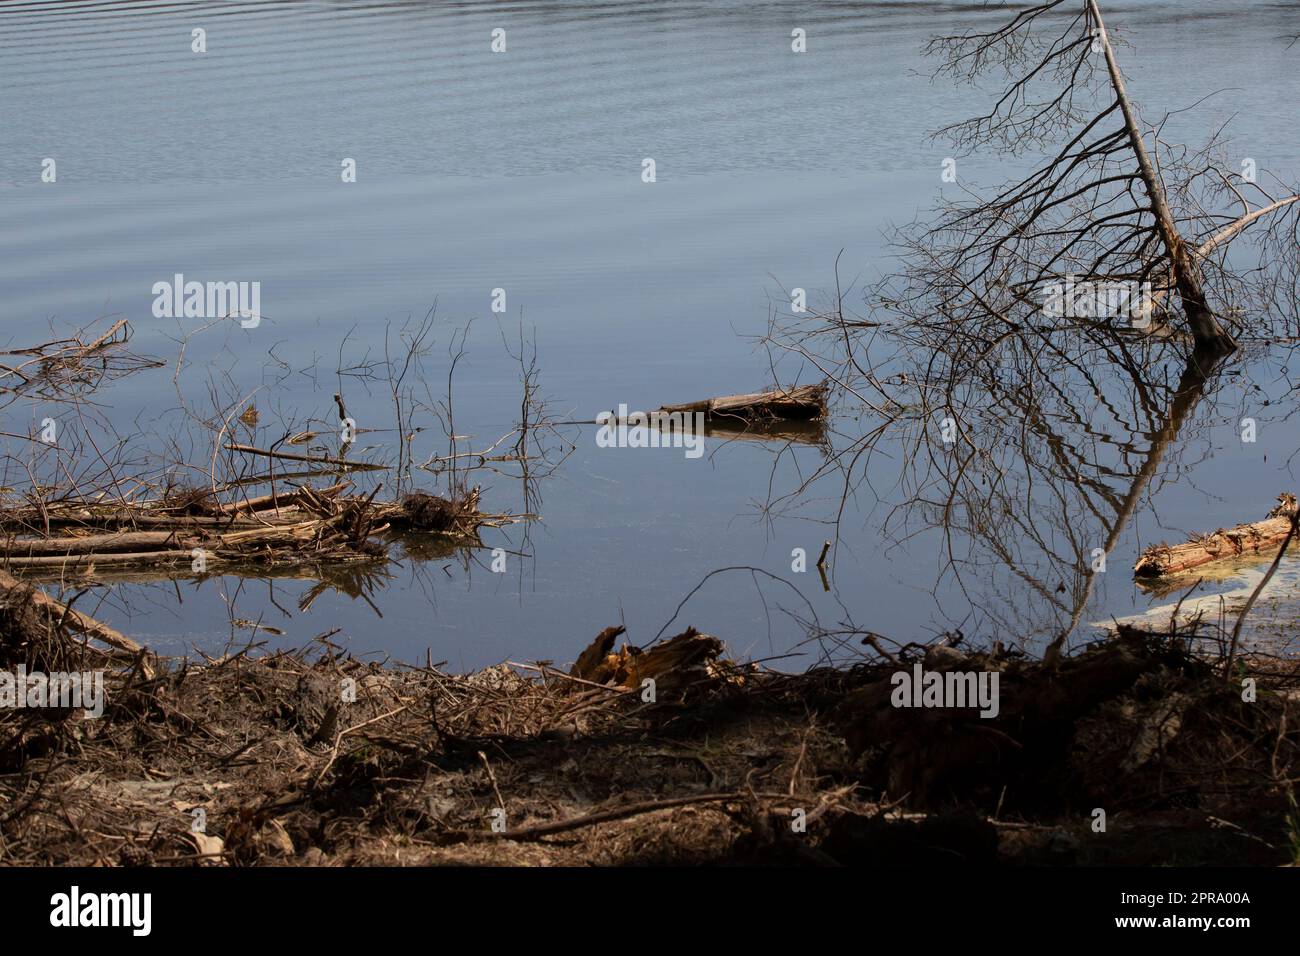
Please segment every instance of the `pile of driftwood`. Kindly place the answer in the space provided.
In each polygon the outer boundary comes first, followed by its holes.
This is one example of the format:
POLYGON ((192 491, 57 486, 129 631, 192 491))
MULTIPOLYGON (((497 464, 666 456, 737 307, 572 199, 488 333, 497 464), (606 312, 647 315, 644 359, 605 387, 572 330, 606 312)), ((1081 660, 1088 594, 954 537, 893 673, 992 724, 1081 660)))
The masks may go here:
POLYGON ((225 503, 205 489, 176 490, 153 501, 129 504, 104 500, 69 499, 20 503, 0 510, 0 564, 12 571, 53 570, 81 577, 94 577, 95 568, 129 566, 161 568, 187 566, 192 573, 205 574, 216 568, 255 565, 260 568, 305 564, 335 564, 384 558, 388 552, 382 536, 388 532, 422 532, 455 539, 471 539, 479 526, 501 520, 478 511, 479 493, 476 488, 454 500, 415 491, 398 502, 376 502, 379 487, 368 495, 347 494, 353 483, 344 481, 319 490, 305 486, 225 503))
POLYGON ((1188 541, 1177 545, 1159 544, 1147 548, 1136 563, 1134 573, 1137 578, 1156 578, 1177 574, 1216 561, 1243 556, 1259 555, 1271 558, 1291 533, 1297 509, 1297 498, 1292 494, 1284 493, 1278 496, 1278 506, 1271 511, 1265 520, 1236 526, 1192 538, 1188 541))

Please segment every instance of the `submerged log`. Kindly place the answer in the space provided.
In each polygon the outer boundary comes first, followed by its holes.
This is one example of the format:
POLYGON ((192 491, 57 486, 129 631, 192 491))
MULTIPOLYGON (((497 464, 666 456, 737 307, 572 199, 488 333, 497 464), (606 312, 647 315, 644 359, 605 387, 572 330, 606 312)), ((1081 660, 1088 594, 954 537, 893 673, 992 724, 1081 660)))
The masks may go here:
POLYGON ((1192 538, 1188 541, 1177 545, 1158 544, 1147 548, 1136 563, 1134 571, 1136 577, 1150 578, 1176 574, 1214 561, 1246 555, 1263 554, 1270 556, 1288 536, 1297 507, 1297 500, 1294 495, 1284 493, 1278 496, 1279 504, 1265 520, 1241 525, 1192 538))
POLYGON ((827 410, 828 387, 825 383, 788 388, 778 388, 762 392, 730 395, 675 405, 664 405, 658 411, 662 413, 704 413, 706 421, 734 421, 756 422, 785 419, 792 420, 812 420, 824 417, 827 410))

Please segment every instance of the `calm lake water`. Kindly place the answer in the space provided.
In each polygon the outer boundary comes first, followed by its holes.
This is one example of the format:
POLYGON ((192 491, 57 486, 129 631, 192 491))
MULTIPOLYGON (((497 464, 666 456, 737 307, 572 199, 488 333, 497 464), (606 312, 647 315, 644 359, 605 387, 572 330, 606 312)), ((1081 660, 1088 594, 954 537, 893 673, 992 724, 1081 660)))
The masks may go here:
MULTIPOLYGON (((502 348, 497 319, 535 329, 543 391, 561 418, 588 419, 623 402, 634 409, 762 388, 769 380, 766 355, 753 347, 782 288, 832 289, 837 254, 842 278, 871 279, 890 267, 884 233, 941 198, 940 164, 952 151, 926 135, 987 105, 987 94, 930 82, 921 47, 932 33, 984 23, 976 3, 789 3, 0 2, 0 343, 22 347, 111 316, 131 320, 135 349, 174 361, 180 335, 201 323, 153 318, 153 283, 173 277, 261 282, 262 326, 199 337, 188 352, 187 395, 255 393, 270 440, 274 418, 329 415, 338 364, 382 351, 384 332, 437 306, 438 346, 428 364, 434 397, 444 389, 452 333, 475 319, 455 389, 456 429, 482 447, 508 429, 518 406, 517 368, 502 348), (489 311, 495 287, 507 290, 507 316, 489 311), (807 30, 807 54, 790 52, 792 29, 807 30), (343 158, 356 159, 357 182, 340 182, 343 158), (40 182, 44 158, 56 159, 57 183, 40 182), (191 52, 193 29, 206 30, 207 53, 191 52), (507 52, 490 51, 492 30, 506 30, 507 52), (644 158, 655 159, 657 182, 642 182, 644 158)), ((780 609, 813 610, 828 627, 847 620, 902 641, 958 626, 971 635, 1020 640, 974 610, 982 594, 935 582, 941 562, 933 534, 894 545, 880 531, 896 495, 887 466, 849 502, 829 594, 812 573, 791 574, 791 549, 819 550, 838 502, 829 494, 769 523, 757 514, 773 487, 786 491, 823 456, 814 446, 776 453, 758 442, 712 443, 699 461, 672 450, 601 450, 591 427, 569 429, 577 448, 545 485, 527 559, 510 555, 505 575, 445 560, 418 574, 405 567, 368 603, 330 592, 299 613, 304 581, 131 584, 90 596, 106 619, 160 650, 219 646, 229 636, 228 611, 284 630, 272 643, 300 644, 331 628, 353 653, 440 660, 465 668, 511 659, 571 661, 600 628, 623 620, 635 642, 648 642, 702 577, 718 567, 754 565, 796 582, 803 596, 743 571, 714 576, 678 618, 723 638, 738 658, 787 654, 803 633, 780 609)), ((1108 21, 1132 46, 1121 52, 1131 90, 1149 117, 1201 104, 1170 119, 1165 138, 1198 142, 1229 120, 1234 150, 1285 182, 1300 174, 1300 52, 1283 37, 1300 33, 1300 6, 1289 2, 1107 3, 1108 21)), ((1174 457, 1123 533, 1093 589, 1084 624, 1168 604, 1135 588, 1129 570, 1143 545, 1264 516, 1279 491, 1296 488, 1290 458, 1300 444, 1300 423, 1273 413, 1253 446, 1238 440, 1241 394, 1199 408, 1194 448, 1174 457)), ((165 437, 183 426, 169 368, 134 375, 99 397, 117 430, 165 437)), ((385 391, 347 384, 348 409, 362 425, 391 421, 385 391)), ((962 158, 961 179, 997 185, 1018 168, 999 157, 962 158)), ((485 477, 484 507, 501 512, 521 507, 517 482, 485 477)), ((1254 376, 1280 398, 1291 389, 1282 359, 1266 359, 1254 376)), ((1 430, 26 433, 43 409, 12 406, 1 430)), ((985 585, 1014 606, 1024 585, 1011 573, 985 585)), ((487 547, 521 548, 522 529, 485 532, 487 547)), ((437 438, 420 436, 418 457, 442 450, 437 438)))

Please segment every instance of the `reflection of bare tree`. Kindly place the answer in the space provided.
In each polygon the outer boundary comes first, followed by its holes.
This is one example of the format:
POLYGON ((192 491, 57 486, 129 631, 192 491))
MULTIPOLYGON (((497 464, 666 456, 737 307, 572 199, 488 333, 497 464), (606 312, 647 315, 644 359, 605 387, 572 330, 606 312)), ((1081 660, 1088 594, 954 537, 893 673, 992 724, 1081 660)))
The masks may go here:
MULTIPOLYGON (((870 474, 872 491, 891 504, 882 531, 895 546, 911 543, 940 554, 936 591, 952 587, 996 629, 1019 638, 1065 639, 1075 633, 1091 598, 1102 556, 1111 555, 1142 500, 1155 494, 1175 469, 1189 466, 1189 440, 1205 422, 1193 414, 1213 383, 1215 362, 1198 353, 1187 357, 1169 343, 1139 343, 1099 328, 1048 351, 1032 333, 1008 336, 999 343, 996 362, 958 363, 946 352, 946 340, 906 325, 890 329, 883 340, 895 353, 871 369, 871 378, 896 398, 869 434, 849 437, 841 432, 823 465, 792 491, 770 501, 771 508, 804 506, 820 483, 831 482, 842 495, 832 519, 839 526, 847 496, 860 493, 870 474)), ((839 311, 823 319, 833 325, 850 322, 839 311)), ((860 386, 848 373, 841 357, 838 374, 860 386)), ((964 611, 948 607, 959 620, 964 611)))
POLYGON ((951 574, 967 588, 973 577, 984 585, 979 595, 966 592, 987 617, 1019 637, 1052 636, 1057 650, 1080 624, 1105 559, 1113 553, 1139 504, 1170 477, 1170 466, 1186 465, 1182 452, 1197 423, 1193 413, 1207 389, 1208 371, 1197 359, 1187 359, 1178 375, 1176 359, 1166 368, 1137 370, 1118 361, 1094 366, 1089 376, 1055 380, 1051 389, 1004 388, 994 375, 981 382, 982 405, 963 409, 967 418, 958 440, 946 446, 931 427, 916 430, 915 454, 931 463, 923 481, 892 515, 900 532, 915 523, 940 531, 951 574), (1021 586, 1009 592, 1005 584, 1009 573, 1021 586), (1156 386, 1142 377, 1168 378, 1156 386))
POLYGON ((1298 197, 1293 189, 1270 190, 1219 159, 1216 141, 1197 151, 1168 143, 1141 122, 1095 0, 1051 0, 1007 13, 1008 20, 976 32, 934 39, 928 51, 942 58, 938 74, 970 83, 992 72, 1005 80, 1004 91, 987 113, 946 129, 959 146, 1016 153, 1051 145, 1033 172, 992 194, 948 203, 931 220, 900 232, 902 267, 870 291, 867 315, 850 314, 839 291, 823 314, 772 320, 767 343, 783 356, 814 367, 869 419, 868 430, 839 443, 818 471, 769 505, 792 508, 824 480, 836 482, 843 502, 869 484, 878 499, 894 501, 884 531, 895 542, 936 535, 942 552, 940 573, 991 620, 1017 638, 1046 637, 1055 653, 1078 626, 1091 598, 1101 557, 1112 552, 1140 502, 1168 479, 1215 368, 1243 337, 1273 341, 1296 333, 1298 197), (898 462, 892 487, 880 487, 882 457, 898 462))

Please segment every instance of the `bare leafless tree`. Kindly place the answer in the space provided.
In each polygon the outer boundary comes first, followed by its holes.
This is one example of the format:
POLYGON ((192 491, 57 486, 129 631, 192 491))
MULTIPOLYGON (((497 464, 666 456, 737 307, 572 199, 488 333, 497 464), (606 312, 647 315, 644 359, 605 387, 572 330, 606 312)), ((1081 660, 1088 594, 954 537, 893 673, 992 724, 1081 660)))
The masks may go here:
POLYGON ((839 526, 849 496, 889 487, 886 533, 895 543, 937 533, 941 569, 992 621, 1024 638, 1042 634, 1056 650, 1080 622, 1095 583, 1094 552, 1109 553, 1139 506, 1185 457, 1176 440, 1195 426, 1202 396, 1216 387, 1213 370, 1243 342, 1295 341, 1298 329, 1297 264, 1300 195, 1279 183, 1267 186, 1228 163, 1220 134, 1195 148, 1164 141, 1165 120, 1146 126, 1127 88, 1116 50, 1096 0, 1053 0, 1009 11, 996 27, 934 38, 927 51, 941 60, 936 75, 968 83, 997 74, 1005 84, 989 111, 941 130, 963 151, 992 149, 1014 155, 1045 150, 1045 158, 1014 182, 985 196, 973 189, 897 234, 901 266, 868 289, 865 314, 849 309, 837 275, 835 296, 820 314, 773 317, 766 341, 774 353, 810 366, 837 385, 841 402, 859 412, 855 434, 837 433, 835 450, 795 490, 772 496, 771 508, 796 507, 822 481, 837 484, 842 505, 829 519, 839 526), (1069 290, 1108 286, 1150 291, 1111 310, 1069 290), (1029 596, 998 598, 994 581, 1018 578, 1029 596), (881 458, 896 463, 897 471, 868 472, 881 458))

